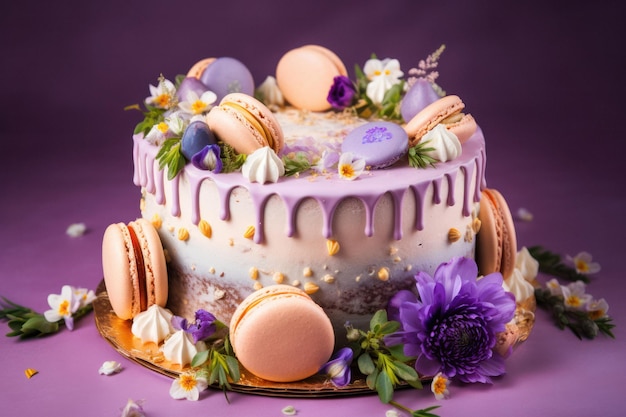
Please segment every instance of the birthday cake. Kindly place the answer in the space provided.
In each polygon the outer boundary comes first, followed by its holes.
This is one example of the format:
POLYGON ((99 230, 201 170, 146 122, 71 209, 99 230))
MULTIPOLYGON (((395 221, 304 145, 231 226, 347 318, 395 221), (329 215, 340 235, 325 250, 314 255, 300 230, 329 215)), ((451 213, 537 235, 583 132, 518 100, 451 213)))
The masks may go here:
MULTIPOLYGON (((450 260, 476 260, 476 276, 503 275, 506 297, 517 297, 518 304, 532 298, 531 276, 520 277, 516 266, 517 244, 509 210, 501 193, 486 187, 486 151, 483 133, 458 96, 445 93, 435 82, 440 49, 405 74, 397 60, 370 58, 351 80, 341 59, 324 47, 309 45, 286 52, 278 63, 275 74, 256 87, 247 67, 230 57, 201 59, 173 83, 161 75, 146 101, 146 110, 133 138, 134 183, 141 188, 141 218, 134 223, 114 225, 105 234, 103 258, 106 286, 117 316, 134 320, 133 333, 160 344, 172 330, 168 324, 172 314, 193 323, 198 311, 209 312, 217 321, 231 325, 230 334, 238 357, 251 350, 244 347, 258 340, 239 329, 268 327, 245 325, 251 312, 271 299, 289 300, 291 313, 268 311, 274 322, 288 321, 302 309, 317 317, 309 327, 310 316, 284 326, 282 336, 298 343, 292 329, 305 327, 303 339, 314 334, 323 350, 299 357, 297 363, 315 359, 296 376, 268 376, 275 381, 299 380, 313 374, 337 350, 347 342, 346 329, 368 328, 374 315, 392 303, 397 318, 404 314, 397 294, 415 293, 417 275, 437 276, 450 260), (132 252, 144 255, 130 264, 146 271, 142 278, 131 274, 124 289, 129 295, 120 300, 112 291, 119 279, 110 264, 132 252), (155 230, 164 251, 155 261, 155 244, 140 242, 155 230), (125 235, 124 254, 110 255, 112 234, 120 242, 125 235), (168 315, 153 312, 146 318, 152 304, 167 308, 168 315), (144 336, 158 328, 162 336, 144 336)), ((516 302, 496 328, 503 353, 520 338, 513 327, 503 325, 512 322, 516 302)), ((254 368, 254 352, 265 351, 263 361, 274 367, 282 358, 262 346, 254 348, 247 368, 254 368)), ((178 357, 182 367, 191 364, 194 351, 178 357)))

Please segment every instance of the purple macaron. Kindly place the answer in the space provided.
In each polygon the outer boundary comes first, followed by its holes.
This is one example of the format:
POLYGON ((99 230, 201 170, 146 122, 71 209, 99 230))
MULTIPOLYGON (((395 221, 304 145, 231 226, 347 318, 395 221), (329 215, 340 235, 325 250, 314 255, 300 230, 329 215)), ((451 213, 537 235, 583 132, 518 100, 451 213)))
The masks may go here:
POLYGON ((231 93, 241 93, 253 96, 255 87, 252 74, 246 66, 238 60, 230 57, 220 57, 208 65, 204 71, 200 76, 200 80, 209 90, 214 92, 217 96, 217 103, 225 96, 231 93))
POLYGON ((344 140, 341 149, 342 153, 351 152, 356 156, 363 159, 368 167, 374 169, 384 168, 391 165, 397 161, 405 154, 408 149, 408 135, 401 126, 391 122, 379 121, 367 123, 356 128, 347 135, 344 140))

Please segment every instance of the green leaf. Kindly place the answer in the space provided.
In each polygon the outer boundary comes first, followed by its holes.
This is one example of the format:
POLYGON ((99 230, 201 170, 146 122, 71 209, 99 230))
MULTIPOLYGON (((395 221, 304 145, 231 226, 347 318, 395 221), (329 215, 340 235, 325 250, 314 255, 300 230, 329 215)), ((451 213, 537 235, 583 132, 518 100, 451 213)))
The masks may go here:
POLYGON ((374 369, 374 371, 368 375, 367 375, 366 379, 366 383, 369 389, 374 390, 376 389, 376 381, 379 374, 380 373, 378 369, 374 369))
POLYGON ((370 328, 373 332, 377 325, 380 328, 383 324, 387 322, 387 314, 385 310, 381 309, 376 312, 372 317, 370 321, 370 328))
POLYGON ((365 375, 370 375, 377 369, 369 353, 365 352, 358 357, 357 362, 359 370, 365 375))
POLYGON ((396 359, 401 362, 406 363, 415 358, 408 357, 404 353, 404 345, 400 344, 399 345, 395 345, 390 347, 387 347, 387 349, 394 359, 396 359))
POLYGON ((238 382, 240 379, 240 374, 239 363, 235 357, 227 355, 225 358, 228 369, 228 373, 231 379, 234 383, 238 382))
POLYGON ((540 246, 533 246, 528 248, 530 255, 539 262, 539 270, 544 273, 572 282, 577 281, 582 281, 586 283, 590 282, 589 278, 585 275, 578 273, 575 269, 564 264, 562 262, 561 256, 548 250, 547 250, 540 246))
POLYGON ((396 332, 400 327, 400 323, 395 321, 387 321, 381 325, 379 331, 377 332, 381 335, 387 335, 396 332))
POLYGON ((290 157, 286 155, 282 158, 285 169, 285 176, 292 176, 301 172, 303 172, 311 168, 311 164, 304 152, 299 152, 294 155, 290 157))
POLYGON ((43 315, 38 315, 30 318, 23 324, 22 329, 24 331, 29 331, 29 330, 41 333, 42 334, 48 334, 57 332, 59 329, 59 322, 51 322, 47 321, 43 315))
POLYGON ((379 398, 382 403, 388 403, 392 400, 393 396, 393 385, 389 376, 386 372, 380 372, 376 380, 375 387, 378 394, 379 398))
POLYGON ((438 417, 438 415, 429 412, 431 411, 440 407, 441 406, 432 406, 424 409, 414 410, 411 414, 412 417, 438 417))
POLYGON ((398 361, 394 361, 394 372, 396 376, 402 380, 409 382, 410 381, 416 381, 419 379, 416 370, 412 367, 403 363, 398 361))
POLYGON ((434 148, 426 145, 431 141, 420 141, 415 145, 409 148, 408 155, 409 165, 415 168, 425 169, 429 166, 434 167, 437 160, 426 154, 435 150, 434 148))
POLYGON ((206 363, 209 357, 210 350, 205 350, 203 351, 197 352, 195 356, 193 358, 191 364, 192 367, 199 367, 206 363))

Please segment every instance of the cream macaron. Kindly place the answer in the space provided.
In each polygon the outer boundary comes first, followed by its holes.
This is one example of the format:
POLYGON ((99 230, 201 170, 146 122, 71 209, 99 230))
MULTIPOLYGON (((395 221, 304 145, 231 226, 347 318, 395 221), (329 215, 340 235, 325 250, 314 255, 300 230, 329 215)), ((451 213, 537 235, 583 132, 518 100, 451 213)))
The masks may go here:
POLYGON ((212 108, 206 116, 206 121, 212 131, 219 139, 233 147, 239 154, 250 154, 261 147, 270 146, 278 155, 284 144, 284 136, 280 125, 272 112, 260 101, 248 95, 240 93, 232 93, 227 95, 220 101, 219 105, 212 108))
POLYGON ((154 304, 164 307, 167 301, 168 293, 168 282, 166 264, 164 253, 158 233, 152 224, 144 219, 138 219, 127 224, 119 223, 109 225, 104 233, 102 245, 102 260, 105 285, 111 306, 118 317, 125 320, 130 319, 154 304))
POLYGON ((307 45, 291 50, 284 54, 277 64, 276 73, 277 84, 286 100, 293 106, 301 109, 313 111, 323 111, 331 109, 331 105, 328 101, 328 94, 336 76, 347 76, 347 70, 340 58, 333 51, 318 45, 307 45))
POLYGON ((443 124, 446 128, 456 135, 461 144, 467 141, 476 130, 478 126, 471 114, 464 114, 463 111, 465 106, 461 99, 455 95, 450 95, 441 98, 427 106, 413 117, 404 127, 409 137, 409 145, 413 146, 418 143, 425 134, 439 124, 443 124))
POLYGON ((495 272, 501 272, 505 280, 510 277, 514 270, 517 251, 516 233, 512 217, 508 205, 501 193, 494 189, 484 189, 480 200, 479 217, 481 225, 477 238, 476 251, 476 260, 481 274, 485 275, 495 272))
POLYGON ((272 285, 256 291, 246 298, 237 308, 230 322, 230 340, 236 355, 243 367, 258 377, 275 382, 290 382, 302 380, 317 373, 322 366, 327 362, 332 354, 335 342, 333 328, 329 319, 321 307, 312 300, 303 290, 288 285, 272 285))

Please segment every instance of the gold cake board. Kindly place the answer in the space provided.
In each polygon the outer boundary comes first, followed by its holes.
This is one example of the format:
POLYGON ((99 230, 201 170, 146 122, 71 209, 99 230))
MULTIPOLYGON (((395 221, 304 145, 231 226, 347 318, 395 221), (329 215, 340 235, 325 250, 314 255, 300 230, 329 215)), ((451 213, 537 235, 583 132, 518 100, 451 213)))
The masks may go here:
MULTIPOLYGON (((182 372, 192 369, 188 367, 183 368, 166 360, 156 344, 150 342, 144 343, 138 338, 134 337, 131 331, 132 321, 119 319, 113 312, 103 280, 97 288, 97 297, 93 304, 96 326, 99 332, 121 355, 142 366, 171 378, 177 378, 182 372)), ((246 370, 240 365, 241 378, 237 383, 230 383, 232 391, 237 392, 267 396, 284 397, 331 397, 376 394, 373 390, 369 389, 364 378, 356 378, 348 385, 344 387, 335 387, 324 375, 316 375, 301 381, 285 383, 268 381, 257 377, 246 370)), ((534 321, 533 319, 524 330, 524 336, 521 341, 526 339, 534 321)), ((432 379, 426 377, 422 380, 432 379)))

